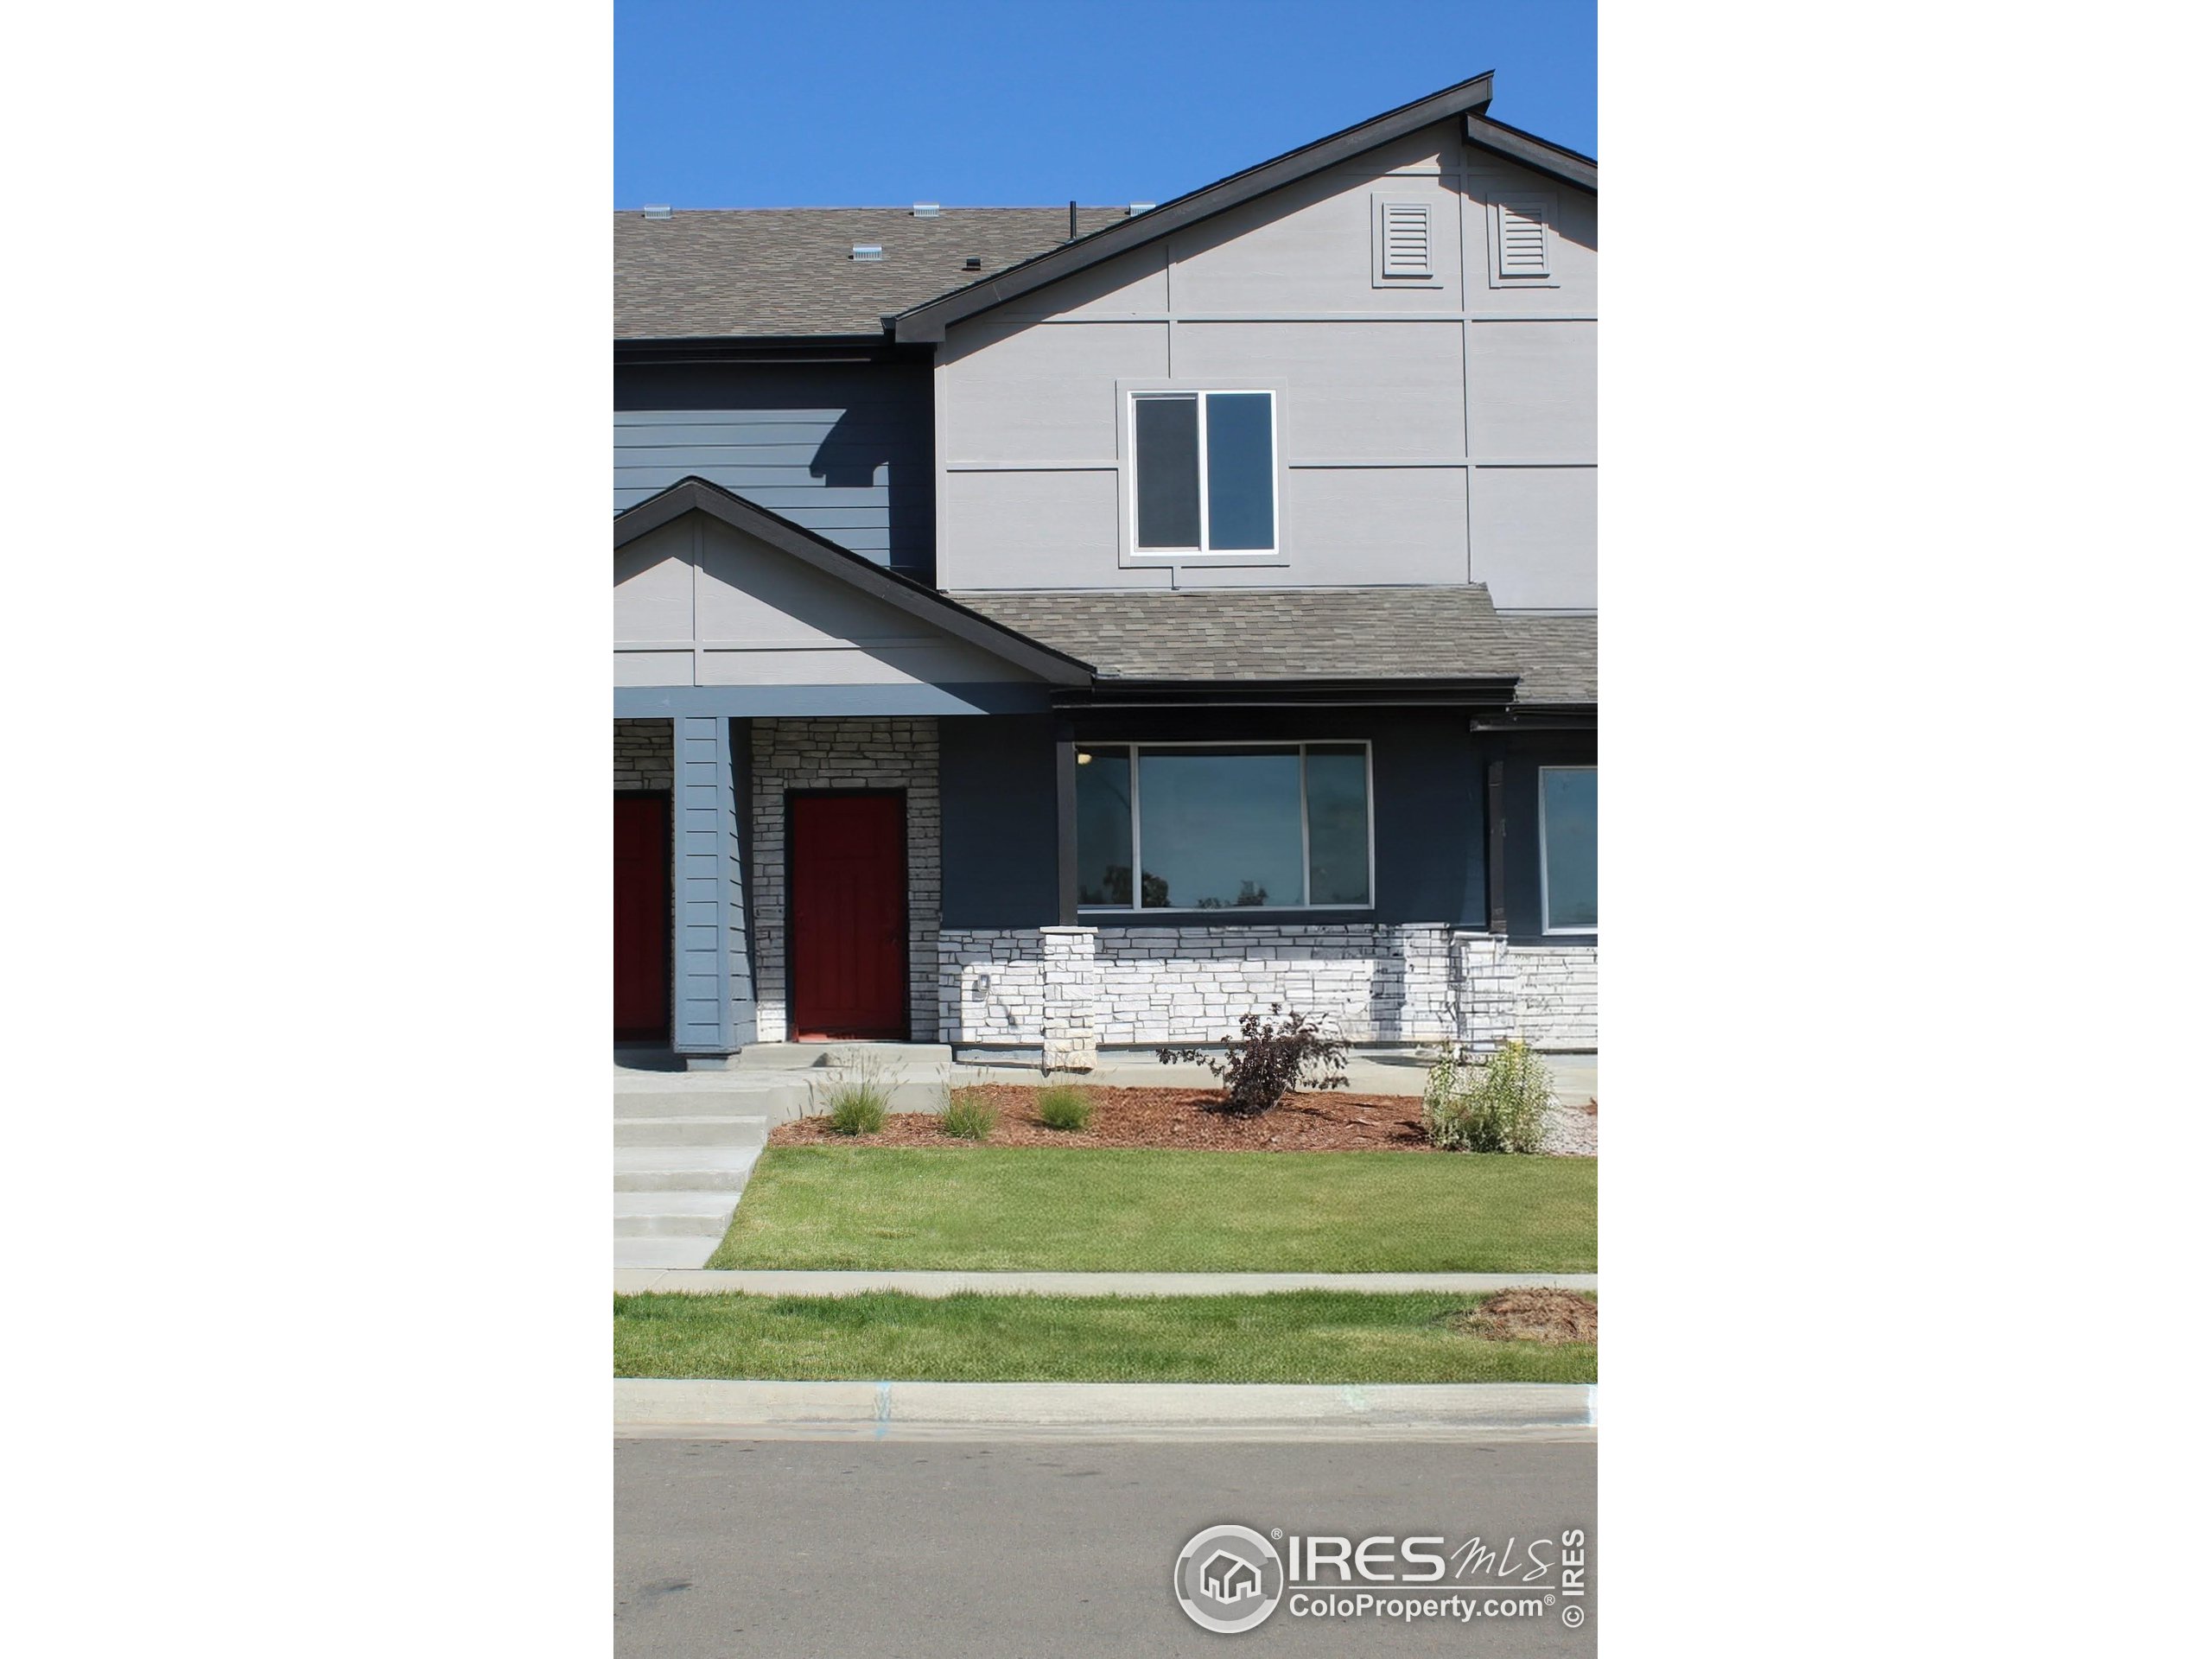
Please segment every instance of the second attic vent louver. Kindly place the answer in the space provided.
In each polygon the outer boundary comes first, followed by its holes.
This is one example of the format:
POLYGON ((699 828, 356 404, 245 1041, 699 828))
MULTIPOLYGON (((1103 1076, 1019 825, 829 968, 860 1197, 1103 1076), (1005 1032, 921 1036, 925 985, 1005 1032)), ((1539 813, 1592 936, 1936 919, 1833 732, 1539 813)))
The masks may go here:
POLYGON ((1544 204, 1531 200, 1498 202, 1498 270, 1501 277, 1544 277, 1549 276, 1544 204))
POLYGON ((1386 202, 1382 205, 1382 275, 1387 278, 1425 278, 1433 274, 1430 251, 1429 216, 1426 203, 1386 202))
POLYGON ((884 257, 883 250, 880 245, 855 244, 852 246, 851 257, 854 262, 880 262, 884 257))

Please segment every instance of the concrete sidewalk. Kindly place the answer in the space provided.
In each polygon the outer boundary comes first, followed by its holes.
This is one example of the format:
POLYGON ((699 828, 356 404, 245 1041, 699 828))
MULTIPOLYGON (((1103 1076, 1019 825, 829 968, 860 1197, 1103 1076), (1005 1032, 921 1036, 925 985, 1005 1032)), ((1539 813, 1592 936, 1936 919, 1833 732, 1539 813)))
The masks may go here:
POLYGON ((1001 1294, 1160 1296, 1249 1294, 1303 1289, 1486 1294, 1510 1287, 1551 1287, 1596 1293, 1598 1274, 1529 1273, 1217 1273, 726 1270, 616 1268, 613 1287, 616 1294, 660 1293, 837 1296, 893 1290, 922 1297, 941 1297, 968 1291, 1001 1294))
POLYGON ((1335 1440, 1595 1439, 1597 1421, 1596 1386, 1581 1384, 1438 1384, 995 1383, 618 1379, 614 1386, 614 1423, 617 1438, 852 1440, 1335 1440))

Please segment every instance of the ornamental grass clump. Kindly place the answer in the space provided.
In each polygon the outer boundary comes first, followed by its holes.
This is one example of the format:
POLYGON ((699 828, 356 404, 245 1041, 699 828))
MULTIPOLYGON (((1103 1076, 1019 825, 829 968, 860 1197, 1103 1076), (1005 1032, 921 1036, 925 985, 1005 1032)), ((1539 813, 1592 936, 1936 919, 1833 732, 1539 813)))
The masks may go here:
POLYGON ((995 1125, 999 1111, 979 1090, 965 1089, 953 1091, 943 1116, 942 1126, 944 1133, 951 1137, 978 1142, 988 1141, 995 1125))
POLYGON ((1344 1040, 1302 1013, 1294 1010, 1286 1016, 1281 1004, 1270 1004, 1268 1019, 1251 1012, 1242 1017, 1237 1034, 1225 1039, 1223 1056, 1212 1056, 1191 1048, 1158 1050, 1162 1064, 1181 1062, 1203 1065, 1220 1080, 1223 1096, 1214 1109, 1239 1116, 1258 1116, 1274 1109, 1294 1089, 1328 1090, 1346 1088, 1344 1040))
POLYGON ((1037 1103, 1038 1118, 1049 1128, 1066 1132, 1079 1132, 1088 1128, 1094 1108, 1087 1090, 1070 1084, 1046 1086, 1039 1094, 1037 1103))
POLYGON ((1476 1152, 1537 1153, 1543 1139, 1551 1081, 1548 1067, 1522 1042, 1514 1039, 1484 1059, 1455 1048, 1445 1051, 1431 1066, 1424 1090, 1421 1122, 1427 1138, 1439 1147, 1476 1152))
POLYGON ((828 1092, 827 1125, 833 1133, 848 1136, 877 1134, 883 1128, 895 1079, 880 1061, 868 1056, 856 1058, 842 1053, 832 1057, 831 1066, 839 1074, 828 1092))

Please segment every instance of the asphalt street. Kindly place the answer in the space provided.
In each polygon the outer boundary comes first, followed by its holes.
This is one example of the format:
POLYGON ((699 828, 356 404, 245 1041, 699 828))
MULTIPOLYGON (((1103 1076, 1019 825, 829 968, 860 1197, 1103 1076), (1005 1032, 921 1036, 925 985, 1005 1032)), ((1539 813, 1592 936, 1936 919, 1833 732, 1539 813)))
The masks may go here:
MULTIPOLYGON (((615 1442, 615 1651, 620 1659, 1011 1656, 1077 1659, 1174 1655, 1585 1655, 1595 1652, 1595 1444, 1586 1440, 1370 1443, 943 1442, 620 1439, 615 1442), (1580 1628, 1568 1628, 1567 1601, 1519 1617, 1395 1623, 1385 1618, 1293 1617, 1287 1599, 1258 1630, 1234 1637, 1204 1632, 1187 1619, 1169 1587, 1178 1552, 1200 1529, 1227 1521, 1297 1535, 1441 1535, 1447 1554, 1476 1535, 1491 1548, 1587 1531, 1592 1569, 1580 1628)), ((1487 1580, 1421 1588, 1352 1585, 1381 1594, 1495 1592, 1495 1572, 1487 1580)))

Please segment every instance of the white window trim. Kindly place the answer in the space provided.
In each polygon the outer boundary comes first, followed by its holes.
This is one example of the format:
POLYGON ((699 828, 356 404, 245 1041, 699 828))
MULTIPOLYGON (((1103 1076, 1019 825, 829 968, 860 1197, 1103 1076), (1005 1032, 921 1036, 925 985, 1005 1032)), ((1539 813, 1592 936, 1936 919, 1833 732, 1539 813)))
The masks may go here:
POLYGON ((1078 912, 1110 915, 1230 917, 1256 918, 1288 912, 1370 912, 1376 908, 1376 810, 1371 741, 1361 739, 1321 738, 1303 740, 1139 741, 1101 739, 1077 742, 1077 749, 1122 749, 1129 754, 1132 901, 1127 905, 1078 905, 1078 912), (1301 903, 1258 906, 1143 906, 1142 895, 1141 754, 1146 750, 1219 749, 1295 751, 1299 760, 1299 803, 1301 842, 1301 903), (1310 825, 1306 779, 1306 751, 1313 747, 1360 749, 1363 757, 1366 826, 1368 900, 1363 903, 1311 903, 1310 825))
MULTIPOLYGON (((1285 385, 1251 378, 1230 382, 1169 378, 1116 380, 1119 488, 1117 512, 1120 519, 1117 558, 1119 568, 1287 566, 1292 534, 1285 484, 1284 423, 1285 385), (1271 486, 1275 546, 1267 550, 1141 549, 1137 546, 1135 445, 1134 409, 1137 397, 1147 396, 1202 396, 1213 392, 1265 393, 1270 397, 1271 486)), ((1202 540, 1209 532, 1210 485, 1205 474, 1209 423, 1200 410, 1200 531, 1202 540)))
POLYGON ((1589 772, 1594 774, 1598 769, 1595 765, 1583 765, 1538 766, 1538 841, 1541 910, 1543 934, 1547 937, 1595 937, 1599 925, 1554 927, 1551 923, 1549 912, 1548 845, 1544 778, 1553 772, 1589 772))

